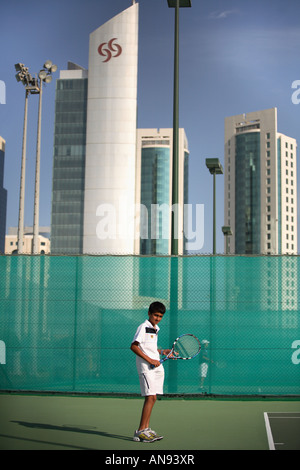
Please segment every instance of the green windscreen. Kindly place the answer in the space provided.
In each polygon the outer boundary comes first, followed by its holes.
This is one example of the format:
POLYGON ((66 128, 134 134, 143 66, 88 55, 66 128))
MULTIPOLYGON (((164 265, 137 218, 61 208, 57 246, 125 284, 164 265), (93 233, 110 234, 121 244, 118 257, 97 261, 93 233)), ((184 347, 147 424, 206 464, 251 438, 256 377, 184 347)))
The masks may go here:
POLYGON ((160 324, 158 343, 161 348, 169 348, 177 336, 191 332, 200 339, 202 346, 201 354, 189 361, 167 361, 164 366, 166 372, 164 390, 165 394, 266 395, 300 395, 300 330, 299 295, 300 273, 298 257, 210 256, 183 257, 83 256, 0 256, 0 390, 49 391, 95 393, 140 394, 134 354, 129 348, 137 328, 147 317, 149 304, 156 299, 166 304, 167 310, 160 324))

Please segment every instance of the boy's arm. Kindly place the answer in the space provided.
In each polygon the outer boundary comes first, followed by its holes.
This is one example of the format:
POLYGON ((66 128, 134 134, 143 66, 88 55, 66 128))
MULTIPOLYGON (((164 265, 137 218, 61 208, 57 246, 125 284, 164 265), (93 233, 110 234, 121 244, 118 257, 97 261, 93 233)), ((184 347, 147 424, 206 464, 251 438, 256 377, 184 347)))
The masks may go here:
POLYGON ((136 341, 132 343, 130 349, 137 355, 143 359, 151 365, 153 365, 156 367, 160 366, 161 362, 154 359, 152 359, 148 356, 140 349, 139 345, 140 344, 136 341))
POLYGON ((159 354, 167 356, 171 351, 171 349, 158 349, 159 354))

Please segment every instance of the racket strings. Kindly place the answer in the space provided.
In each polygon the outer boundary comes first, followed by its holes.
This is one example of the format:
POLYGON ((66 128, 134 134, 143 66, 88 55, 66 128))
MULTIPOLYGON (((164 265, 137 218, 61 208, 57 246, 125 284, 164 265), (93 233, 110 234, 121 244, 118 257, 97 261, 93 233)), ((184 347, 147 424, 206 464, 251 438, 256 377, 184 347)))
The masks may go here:
POLYGON ((183 358, 187 358, 192 357, 198 353, 200 348, 200 345, 197 339, 193 336, 189 335, 185 335, 177 340, 174 346, 174 350, 179 356, 183 358))

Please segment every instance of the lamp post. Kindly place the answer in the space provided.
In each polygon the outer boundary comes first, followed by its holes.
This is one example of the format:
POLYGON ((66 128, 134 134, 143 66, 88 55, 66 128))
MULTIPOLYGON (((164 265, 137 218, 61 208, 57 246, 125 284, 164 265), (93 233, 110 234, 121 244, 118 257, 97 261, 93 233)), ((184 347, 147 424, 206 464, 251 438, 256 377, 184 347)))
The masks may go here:
POLYGON ((207 159, 206 160, 206 165, 210 172, 213 176, 213 254, 216 254, 216 179, 215 179, 217 174, 223 174, 223 168, 218 158, 209 158, 207 159))
POLYGON ((25 87, 25 102, 24 119, 23 130, 22 153, 21 167, 20 186, 19 205, 18 228, 18 253, 23 253, 24 222, 24 213, 25 191, 25 178, 26 170, 25 172, 26 162, 26 152, 27 130, 27 122, 28 102, 28 98, 29 94, 35 94, 39 93, 39 89, 37 80, 32 77, 29 73, 28 68, 23 64, 19 63, 15 65, 15 70, 17 71, 16 78, 17 81, 22 83, 25 87))
MULTIPOLYGON (((215 158, 207 158, 206 161, 206 165, 210 172, 213 176, 213 255, 216 255, 216 174, 223 174, 223 169, 219 159, 215 158)), ((214 256, 212 256, 210 260, 210 332, 211 352, 212 355, 213 351, 213 346, 214 342, 213 331, 214 331, 212 327, 215 310, 216 298, 216 260, 214 256)), ((212 380, 211 373, 209 376, 209 393, 211 393, 212 380)))
POLYGON ((38 118, 37 141, 36 160, 35 183, 34 207, 33 224, 33 246, 32 251, 34 255, 39 253, 39 211, 40 180, 40 155, 41 133, 41 126, 42 104, 42 100, 43 82, 48 83, 52 82, 52 78, 51 74, 57 70, 57 66, 52 64, 52 61, 48 60, 40 71, 38 75, 39 79, 39 105, 38 118))
POLYGON ((232 235, 232 231, 230 226, 223 226, 222 229, 222 231, 225 237, 226 247, 225 251, 227 255, 229 252, 228 237, 232 235))
MULTIPOLYGON (((178 250, 178 223, 175 212, 178 201, 178 186, 179 164, 178 146, 179 140, 179 9, 182 7, 191 7, 191 0, 168 0, 168 4, 169 8, 175 8, 175 26, 174 49, 174 84, 173 107, 173 147, 172 170, 172 202, 173 210, 171 214, 172 219, 171 224, 171 255, 176 255, 171 259, 170 286, 170 298, 172 302, 172 321, 170 324, 170 337, 175 339, 178 335, 178 288, 179 290, 178 281, 178 250)), ((172 367, 170 374, 170 391, 177 392, 177 367, 172 367)))
MULTIPOLYGON (((169 8, 175 8, 175 28, 174 51, 174 81, 173 116, 173 158, 172 181, 172 205, 175 210, 175 204, 178 204, 178 186, 179 164, 178 152, 179 132, 179 9, 183 7, 191 7, 191 0, 168 0, 168 4, 169 8)), ((174 209, 172 212, 172 222, 171 245, 171 255, 178 255, 178 226, 175 227, 175 213, 174 209)))

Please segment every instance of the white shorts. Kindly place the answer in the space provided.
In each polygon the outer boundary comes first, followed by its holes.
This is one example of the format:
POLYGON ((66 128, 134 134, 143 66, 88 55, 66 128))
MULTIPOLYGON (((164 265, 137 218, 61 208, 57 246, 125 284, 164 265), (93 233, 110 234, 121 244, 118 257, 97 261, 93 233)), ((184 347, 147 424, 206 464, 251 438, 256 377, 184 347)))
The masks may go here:
POLYGON ((141 395, 144 396, 157 395, 155 394, 163 395, 164 373, 164 368, 161 366, 140 374, 139 375, 140 385, 141 391, 141 395))
POLYGON ((207 375, 208 368, 208 364, 206 363, 202 363, 200 367, 200 376, 202 377, 206 377, 207 375))

